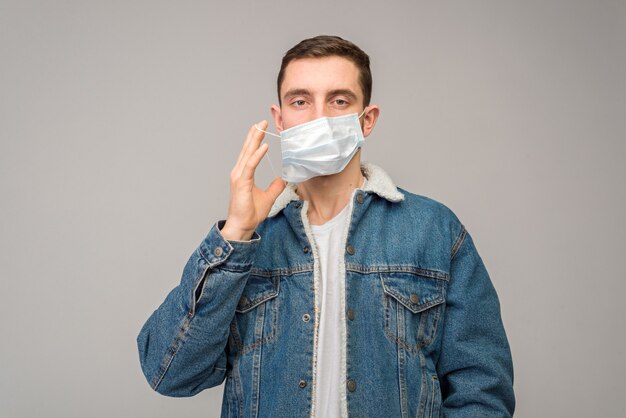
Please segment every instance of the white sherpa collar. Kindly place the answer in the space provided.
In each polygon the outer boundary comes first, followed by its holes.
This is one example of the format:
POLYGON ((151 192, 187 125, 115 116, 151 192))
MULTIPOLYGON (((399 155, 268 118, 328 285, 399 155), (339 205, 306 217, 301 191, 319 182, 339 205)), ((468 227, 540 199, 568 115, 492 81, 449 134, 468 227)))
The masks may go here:
MULTIPOLYGON (((404 199, 404 195, 399 191, 391 178, 381 167, 369 162, 362 161, 360 164, 362 174, 368 179, 362 190, 366 192, 372 192, 392 202, 397 202, 404 199)), ((275 201, 269 213, 268 217, 273 217, 288 205, 290 201, 300 199, 296 192, 297 183, 288 182, 285 188, 275 201)))

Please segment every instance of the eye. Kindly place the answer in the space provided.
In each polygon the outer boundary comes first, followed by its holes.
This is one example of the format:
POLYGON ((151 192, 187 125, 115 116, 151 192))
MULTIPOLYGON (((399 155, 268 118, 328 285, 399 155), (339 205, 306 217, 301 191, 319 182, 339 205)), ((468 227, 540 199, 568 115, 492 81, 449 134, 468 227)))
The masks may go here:
POLYGON ((342 99, 336 99, 335 102, 338 106, 344 106, 348 104, 348 102, 346 100, 342 99))
POLYGON ((291 104, 297 107, 301 107, 305 105, 307 101, 299 99, 301 100, 294 100, 291 104))

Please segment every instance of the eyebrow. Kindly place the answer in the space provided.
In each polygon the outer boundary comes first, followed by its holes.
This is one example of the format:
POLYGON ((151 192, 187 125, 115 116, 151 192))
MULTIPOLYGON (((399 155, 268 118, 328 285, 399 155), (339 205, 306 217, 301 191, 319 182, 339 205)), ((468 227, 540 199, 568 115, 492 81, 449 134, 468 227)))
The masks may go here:
POLYGON ((309 90, 305 89, 291 89, 286 92, 283 99, 286 100, 292 97, 297 96, 311 96, 311 94, 309 90))
POLYGON ((346 89, 335 89, 337 90, 333 90, 328 93, 327 97, 331 97, 339 95, 348 96, 351 100, 355 101, 357 100, 357 96, 352 90, 346 89))

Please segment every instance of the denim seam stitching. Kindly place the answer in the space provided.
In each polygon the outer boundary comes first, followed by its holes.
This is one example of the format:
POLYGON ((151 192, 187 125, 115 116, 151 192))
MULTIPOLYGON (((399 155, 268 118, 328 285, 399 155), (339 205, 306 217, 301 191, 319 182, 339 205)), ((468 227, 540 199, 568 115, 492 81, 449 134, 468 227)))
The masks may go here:
POLYGON ((241 359, 238 355, 234 362, 233 376, 235 380, 234 392, 236 393, 236 399, 238 402, 238 414, 239 418, 243 418, 244 406, 244 401, 242 387, 241 383, 240 368, 240 361, 241 359))
POLYGON ((233 268, 233 266, 232 265, 227 267, 225 266, 214 265, 215 269, 221 271, 236 273, 246 273, 251 271, 250 267, 249 266, 253 263, 249 263, 247 267, 241 268, 233 268))
POLYGON ((434 379, 435 378, 431 377, 431 395, 430 406, 429 417, 433 418, 433 408, 435 397, 435 384, 434 379))
POLYGON ((313 268, 310 263, 303 265, 298 265, 290 266, 290 268, 280 268, 269 270, 265 270, 257 268, 251 268, 251 274, 266 277, 281 276, 290 275, 307 272, 312 272, 313 268))
POLYGON ((450 261, 454 258, 463 242, 464 242, 465 237, 467 232, 463 224, 461 224, 461 230, 453 245, 450 256, 450 261))
POLYGON ((417 416, 420 417, 425 418, 426 408, 428 399, 427 395, 428 395, 427 391, 423 389, 427 386, 427 381, 425 368, 426 366, 426 360, 423 352, 418 350, 418 355, 420 362, 420 375, 421 379, 420 386, 420 393, 418 407, 418 411, 417 416))
POLYGON ((350 271, 360 273, 408 273, 435 279, 449 281, 449 273, 432 269, 428 269, 409 265, 374 265, 365 267, 359 264, 351 263, 347 263, 347 270, 350 271))
POLYGON ((183 339, 186 334, 190 324, 190 319, 186 316, 185 316, 179 329, 174 341, 168 350, 161 366, 157 374, 154 378, 152 382, 152 386, 155 391, 162 381, 174 358, 177 353, 180 349, 183 344, 183 339))

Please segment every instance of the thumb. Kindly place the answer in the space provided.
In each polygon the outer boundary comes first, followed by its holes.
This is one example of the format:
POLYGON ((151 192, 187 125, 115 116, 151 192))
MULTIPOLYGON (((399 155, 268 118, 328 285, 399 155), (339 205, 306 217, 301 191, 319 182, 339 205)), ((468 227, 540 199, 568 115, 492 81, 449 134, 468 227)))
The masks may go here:
POLYGON ((264 191, 268 194, 271 201, 273 203, 282 192, 285 188, 287 183, 282 178, 278 177, 267 187, 268 188, 264 191))

